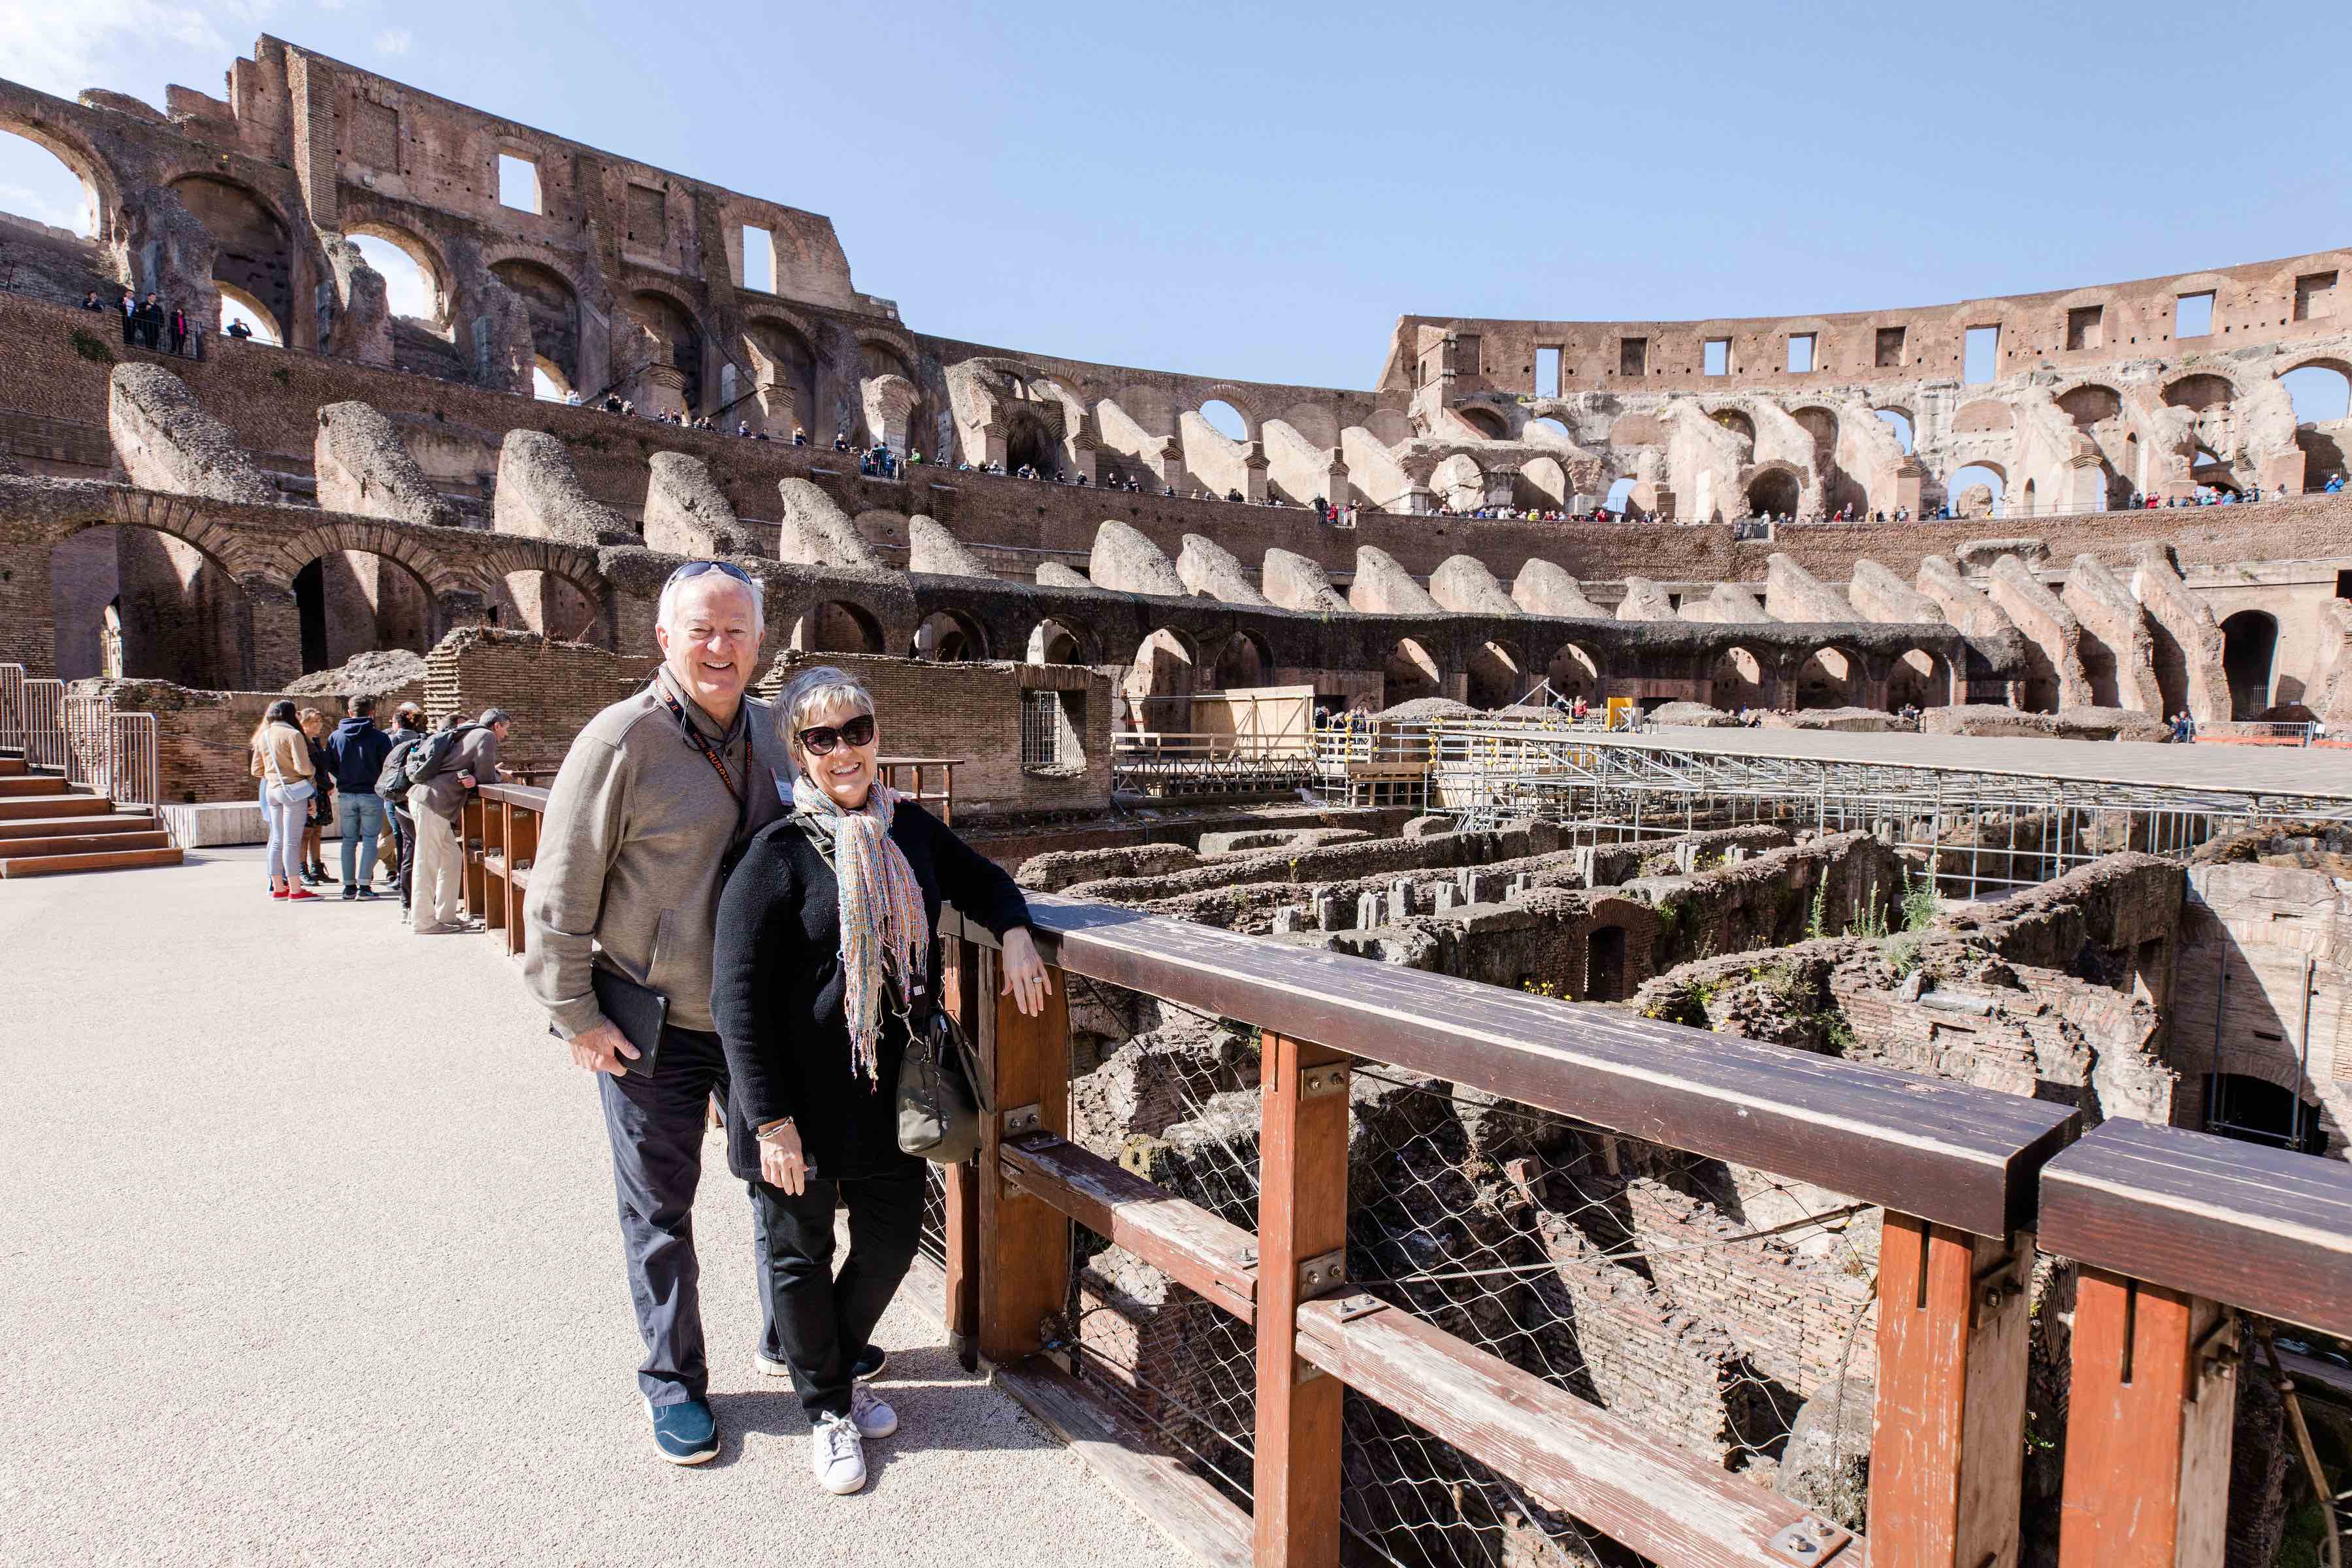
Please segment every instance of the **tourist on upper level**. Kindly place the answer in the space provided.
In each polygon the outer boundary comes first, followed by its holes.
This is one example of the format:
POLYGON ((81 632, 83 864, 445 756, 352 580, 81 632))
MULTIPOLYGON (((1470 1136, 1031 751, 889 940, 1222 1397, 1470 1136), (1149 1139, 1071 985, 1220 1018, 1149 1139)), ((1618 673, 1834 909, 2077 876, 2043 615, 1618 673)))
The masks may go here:
POLYGON ((135 313, 140 344, 152 351, 158 349, 164 321, 164 312, 157 295, 151 291, 140 303, 135 313))
MULTIPOLYGON (((777 781, 789 772, 766 702, 748 695, 765 626, 760 583, 733 563, 693 561, 677 567, 660 591, 655 636, 664 658, 646 689, 601 710, 574 739, 551 789, 525 903, 524 980, 579 1067, 595 1075, 612 1157, 631 1300, 645 1353, 636 1375, 659 1457, 677 1465, 700 1464, 717 1453, 692 1220, 709 1102, 731 1100, 729 1067, 711 1013, 713 929, 725 872, 755 832, 785 814, 777 781)), ((754 1354, 760 1371, 785 1372, 784 1350, 771 1321, 754 1354)))
POLYGON ((335 786, 340 795, 341 896, 344 900, 375 898, 371 882, 386 810, 385 803, 376 792, 379 773, 393 742, 373 720, 375 698, 362 693, 348 700, 348 714, 325 742, 335 786))
POLYGON ((100 300, 99 291, 95 289, 87 291, 79 307, 83 311, 99 312, 103 310, 104 307, 100 300))
POLYGON ((316 791, 315 772, 293 701, 281 698, 270 703, 250 740, 252 775, 263 781, 261 796, 268 828, 267 857, 271 897, 294 900, 317 899, 301 882, 299 854, 308 804, 316 791))
POLYGON ((806 437, 804 429, 796 424, 792 433, 792 444, 796 447, 806 446, 806 437))
POLYGON ((415 824, 417 848, 411 923, 415 935, 435 935, 468 930, 459 907, 464 859, 459 823, 467 798, 483 784, 499 782, 499 750, 512 728, 505 710, 491 708, 474 725, 458 727, 451 742, 435 739, 422 771, 415 774, 408 799, 415 824))
POLYGON ((121 319, 122 342, 127 345, 134 344, 136 337, 136 299, 131 289, 123 289, 121 293, 118 307, 121 319))
POLYGON ((182 353, 189 334, 189 321, 184 308, 174 305, 168 314, 168 329, 170 339, 171 352, 176 355, 182 353))
POLYGON ((940 949, 936 931, 943 898, 1000 940, 1005 992, 1026 1016, 1042 1013, 1052 986, 1029 933, 1029 908, 1012 879, 912 801, 879 782, 877 705, 866 686, 836 668, 818 667, 797 676, 775 708, 791 769, 790 816, 761 829, 728 880, 719 906, 711 1002, 736 1093, 728 1118, 730 1167, 748 1181, 768 1259, 762 1279, 796 1393, 812 1426, 812 1470, 825 1490, 846 1495, 866 1484, 862 1443, 897 1431, 898 1414, 853 1377, 852 1357, 878 1324, 916 1252, 927 1182, 924 1162, 899 1147, 897 1084, 908 1040, 939 1005, 940 949), (834 1268, 835 1208, 847 1208, 850 1250, 836 1275, 834 1268))
POLYGON ((233 319, 225 329, 226 335, 241 342, 251 339, 254 335, 248 324, 243 319, 233 319))
POLYGON ((2331 476, 2324 487, 2324 494, 2338 494, 2345 489, 2345 477, 2339 473, 2331 476))

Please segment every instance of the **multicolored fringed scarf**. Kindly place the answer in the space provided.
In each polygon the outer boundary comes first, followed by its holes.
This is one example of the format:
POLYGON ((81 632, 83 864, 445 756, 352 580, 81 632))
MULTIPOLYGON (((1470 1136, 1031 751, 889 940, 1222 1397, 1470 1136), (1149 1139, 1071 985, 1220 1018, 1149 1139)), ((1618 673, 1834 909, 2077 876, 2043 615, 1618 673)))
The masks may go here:
POLYGON ((878 1079, 878 1047, 884 1014, 886 975, 895 984, 903 1007, 922 977, 929 951, 923 892, 904 854, 888 836, 898 795, 876 781, 861 811, 847 811, 804 774, 793 780, 792 805, 831 834, 838 891, 838 917, 845 985, 845 1005, 856 1071, 871 1083, 878 1079))

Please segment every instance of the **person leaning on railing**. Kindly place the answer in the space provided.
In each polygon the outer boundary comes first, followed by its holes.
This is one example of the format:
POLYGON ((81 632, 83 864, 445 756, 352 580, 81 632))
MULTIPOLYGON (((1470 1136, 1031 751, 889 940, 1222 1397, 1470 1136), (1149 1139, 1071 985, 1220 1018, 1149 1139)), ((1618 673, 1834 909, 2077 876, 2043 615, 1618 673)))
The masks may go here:
POLYGON ((866 1484, 862 1443, 897 1431, 897 1413, 853 1377, 850 1358, 877 1325, 916 1252, 926 1186, 925 1163, 899 1149, 897 1082, 910 1029, 924 1026, 939 1002, 940 946, 935 934, 943 899, 1000 938, 1005 992, 1025 1016, 1039 1015, 1052 985, 1028 931, 1029 908, 1012 879, 920 807, 877 780, 879 737, 872 694, 840 668, 819 666, 796 678, 775 710, 792 770, 790 816, 761 831, 729 879, 719 907, 711 1001, 736 1094, 729 1108, 729 1164, 750 1184, 767 1265, 763 1279, 793 1384, 812 1428, 812 1470, 825 1490, 846 1495, 866 1484), (832 1267, 835 1205, 847 1207, 851 1250, 836 1276, 832 1267))

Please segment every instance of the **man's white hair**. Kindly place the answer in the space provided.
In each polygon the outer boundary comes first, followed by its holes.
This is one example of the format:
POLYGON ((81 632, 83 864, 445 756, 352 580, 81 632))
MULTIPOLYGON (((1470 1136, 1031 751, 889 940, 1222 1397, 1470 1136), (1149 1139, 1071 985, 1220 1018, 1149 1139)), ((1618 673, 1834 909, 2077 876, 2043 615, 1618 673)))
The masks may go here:
POLYGON ((754 627, 764 626, 764 594, 762 582, 759 575, 747 572, 748 584, 726 572, 709 572, 682 579, 673 575, 664 585, 657 603, 656 624, 669 626, 676 599, 682 589, 706 582, 713 577, 737 587, 748 587, 753 605, 754 627))

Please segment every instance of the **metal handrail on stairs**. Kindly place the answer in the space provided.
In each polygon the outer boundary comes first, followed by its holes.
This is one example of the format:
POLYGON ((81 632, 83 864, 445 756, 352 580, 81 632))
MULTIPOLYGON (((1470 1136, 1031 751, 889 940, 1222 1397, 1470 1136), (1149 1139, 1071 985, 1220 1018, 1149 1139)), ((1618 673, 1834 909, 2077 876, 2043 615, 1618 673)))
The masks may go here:
POLYGON ((21 664, 0 664, 0 749, 21 752, 28 767, 59 774, 69 787, 78 785, 122 807, 145 811, 168 837, 172 830, 160 810, 160 763, 157 721, 154 713, 118 711, 110 696, 68 695, 61 679, 28 677, 21 664))

